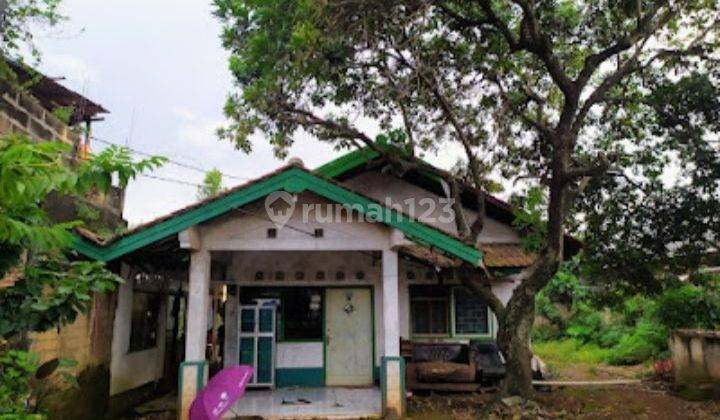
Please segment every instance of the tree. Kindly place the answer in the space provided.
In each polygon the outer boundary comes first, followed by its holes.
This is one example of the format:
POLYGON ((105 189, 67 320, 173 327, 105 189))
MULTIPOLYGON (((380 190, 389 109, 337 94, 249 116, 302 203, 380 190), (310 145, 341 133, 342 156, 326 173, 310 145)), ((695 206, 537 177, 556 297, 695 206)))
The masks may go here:
POLYGON ((14 61, 21 62, 23 58, 22 51, 28 52, 37 61, 40 57, 40 51, 35 47, 33 29, 40 25, 54 26, 65 18, 57 11, 61 0, 0 0, 0 80, 7 80, 14 81, 16 77, 7 61, 14 61))
POLYGON ((56 223, 46 213, 41 204, 49 194, 54 193, 69 197, 81 196, 93 190, 107 192, 116 177, 122 187, 139 173, 154 168, 164 163, 164 158, 154 157, 139 161, 133 161, 128 149, 116 147, 107 148, 90 159, 76 164, 71 163, 69 145, 63 143, 30 141, 20 134, 0 136, 0 280, 0 403, 0 414, 24 412, 30 376, 37 367, 32 356, 27 351, 27 333, 45 331, 73 322, 79 313, 89 309, 92 294, 112 291, 121 279, 98 262, 81 260, 70 254, 69 249, 73 239, 72 230, 82 225, 80 221, 56 223))
MULTIPOLYGON (((542 191, 546 204, 543 210, 543 231, 535 262, 520 275, 520 281, 506 305, 483 286, 495 276, 481 267, 467 285, 486 300, 498 318, 498 343, 508 359, 504 393, 532 396, 529 337, 534 311, 534 296, 550 281, 563 258, 564 235, 583 213, 577 204, 591 181, 611 175, 618 183, 637 167, 666 169, 667 161, 654 152, 676 150, 682 145, 665 140, 675 126, 653 124, 674 111, 653 101, 653 95, 664 86, 675 88, 685 79, 706 76, 711 89, 717 91, 718 9, 716 0, 592 2, 511 0, 480 0, 469 2, 433 0, 316 2, 300 0, 246 1, 215 0, 217 14, 224 24, 223 44, 231 52, 230 68, 237 86, 224 108, 232 122, 218 133, 244 151, 251 150, 250 136, 262 131, 281 156, 301 128, 338 147, 369 147, 381 153, 391 166, 401 171, 420 166, 415 156, 455 143, 464 153, 465 172, 477 197, 477 208, 484 214, 484 194, 492 170, 542 191), (378 146, 364 130, 353 123, 361 116, 372 120, 401 146, 402 154, 378 146)), ((474 242, 483 228, 482 218, 469 222, 459 206, 455 206, 456 223, 463 238, 474 242)), ((445 178, 457 199, 459 190, 457 178, 437 169, 436 175, 445 178)), ((708 141, 701 132, 694 138, 708 141)))
POLYGON ((215 168, 207 172, 204 177, 203 184, 198 187, 198 191, 197 196, 201 200, 214 195, 218 193, 224 189, 222 182, 222 172, 215 168))

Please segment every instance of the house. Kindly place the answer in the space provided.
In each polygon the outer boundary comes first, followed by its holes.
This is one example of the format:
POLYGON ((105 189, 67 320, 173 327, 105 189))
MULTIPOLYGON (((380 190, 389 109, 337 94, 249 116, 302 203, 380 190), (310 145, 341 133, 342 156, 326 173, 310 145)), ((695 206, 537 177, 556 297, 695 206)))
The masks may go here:
MULTIPOLYGON (((511 275, 533 262, 533 255, 522 249, 509 204, 487 196, 485 227, 480 238, 480 249, 459 239, 454 222, 448 218, 447 198, 441 181, 420 170, 397 175, 387 169, 383 159, 372 150, 360 148, 317 169, 308 171, 297 159, 271 173, 140 226, 104 243, 91 235, 79 236, 74 249, 87 257, 106 262, 126 279, 118 291, 113 330, 110 387, 111 399, 122 399, 134 390, 177 375, 181 417, 186 419, 190 402, 214 370, 224 365, 251 364, 256 368, 252 386, 282 389, 288 387, 365 387, 384 414, 399 416, 404 412, 404 364, 400 354, 400 338, 420 341, 494 339, 497 321, 485 303, 468 293, 461 285, 462 269, 449 276, 447 268, 480 264, 511 275)), ((511 280, 491 285, 496 294, 507 302, 516 283, 511 280)), ((477 216, 471 191, 462 200, 471 221, 477 216)))

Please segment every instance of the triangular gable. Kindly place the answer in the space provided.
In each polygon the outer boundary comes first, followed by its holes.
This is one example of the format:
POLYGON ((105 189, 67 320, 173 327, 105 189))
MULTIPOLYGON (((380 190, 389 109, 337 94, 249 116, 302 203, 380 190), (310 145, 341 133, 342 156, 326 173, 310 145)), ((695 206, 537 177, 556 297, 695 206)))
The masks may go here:
MULTIPOLYGON (((450 256, 478 266, 482 255, 477 248, 447 234, 380 204, 381 212, 376 211, 379 203, 296 166, 290 166, 285 169, 243 186, 237 187, 225 193, 161 220, 137 229, 105 245, 96 245, 80 237, 76 238, 74 248, 79 252, 91 258, 102 261, 110 261, 157 241, 180 232, 192 226, 214 218, 234 209, 262 198, 275 191, 284 190, 294 194, 308 190, 337 203, 347 205, 362 213, 379 217, 378 221, 403 232, 406 238, 423 246, 441 251, 450 256)), ((366 162, 367 156, 360 157, 356 155, 352 160, 353 165, 357 165, 356 160, 362 158, 361 162, 366 162)), ((322 176, 331 176, 321 172, 322 176)))

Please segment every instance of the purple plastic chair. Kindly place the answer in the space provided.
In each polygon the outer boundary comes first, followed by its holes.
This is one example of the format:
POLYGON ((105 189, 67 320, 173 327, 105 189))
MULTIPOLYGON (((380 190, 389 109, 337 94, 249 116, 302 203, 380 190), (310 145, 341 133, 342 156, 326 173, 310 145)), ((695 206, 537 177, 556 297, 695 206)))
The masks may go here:
POLYGON ((253 374, 253 367, 248 365, 237 365, 225 368, 212 377, 207 384, 197 395, 190 408, 190 420, 216 420, 221 418, 223 414, 229 410, 235 402, 243 396, 247 385, 253 374))

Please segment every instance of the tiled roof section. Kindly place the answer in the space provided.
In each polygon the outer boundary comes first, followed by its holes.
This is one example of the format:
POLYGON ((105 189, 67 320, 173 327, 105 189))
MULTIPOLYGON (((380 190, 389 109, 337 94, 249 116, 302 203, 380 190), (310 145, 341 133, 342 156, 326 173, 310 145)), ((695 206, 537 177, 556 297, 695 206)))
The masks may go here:
POLYGON ((524 250, 521 244, 482 244, 481 248, 483 252, 483 261, 488 268, 505 268, 526 267, 532 264, 535 258, 535 254, 524 250))

